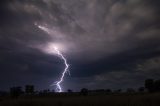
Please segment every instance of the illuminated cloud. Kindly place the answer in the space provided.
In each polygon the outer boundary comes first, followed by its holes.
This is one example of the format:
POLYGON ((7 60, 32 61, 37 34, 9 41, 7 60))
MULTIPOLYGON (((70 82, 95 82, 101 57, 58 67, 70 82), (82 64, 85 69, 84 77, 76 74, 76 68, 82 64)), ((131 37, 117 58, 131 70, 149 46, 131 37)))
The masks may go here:
MULTIPOLYGON (((159 62, 153 63, 147 62, 155 58, 159 58, 160 50, 160 40, 159 33, 160 35, 159 24, 159 1, 147 0, 70 0, 40 0, 36 1, 32 0, 28 1, 24 0, 6 0, 0 2, 0 11, 1 15, 0 20, 0 46, 1 50, 0 55, 1 56, 0 61, 1 71, 0 84, 4 86, 4 89, 7 85, 3 81, 8 82, 17 80, 23 82, 16 82, 19 84, 30 82, 32 81, 43 88, 42 83, 48 85, 55 79, 56 80, 61 70, 63 70, 63 65, 52 48, 56 45, 60 49, 71 63, 72 69, 72 75, 78 80, 71 80, 66 83, 65 87, 70 87, 69 84, 73 86, 75 85, 76 90, 79 86, 85 84, 97 85, 102 86, 99 81, 93 84, 91 79, 96 80, 95 76, 98 75, 102 82, 106 78, 101 75, 105 74, 108 79, 107 73, 108 75, 116 76, 122 72, 117 73, 120 69, 125 71, 121 73, 128 73, 123 75, 129 76, 132 75, 132 71, 137 70, 138 65, 143 71, 138 71, 133 80, 139 79, 143 80, 149 77, 147 72, 153 72, 149 75, 157 76, 159 72, 149 71, 144 70, 151 70, 153 65, 158 68, 159 62), (6 79, 7 74, 11 79, 6 79), (21 76, 17 77, 17 73, 21 74, 21 76), (78 86, 76 87, 77 82, 81 84, 78 86), (24 76, 24 72, 26 72, 24 76)), ((111 80, 117 79, 113 76, 111 80)), ((11 82, 10 85, 15 85, 11 82)), ((129 77, 125 78, 129 80, 129 77)), ((114 86, 112 83, 110 86, 114 86)))

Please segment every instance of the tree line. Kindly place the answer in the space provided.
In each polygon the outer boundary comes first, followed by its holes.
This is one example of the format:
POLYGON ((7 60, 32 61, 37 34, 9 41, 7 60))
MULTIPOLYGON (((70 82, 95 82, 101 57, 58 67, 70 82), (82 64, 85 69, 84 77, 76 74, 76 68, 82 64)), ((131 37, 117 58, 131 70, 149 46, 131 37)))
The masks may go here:
MULTIPOLYGON (((19 86, 13 87, 10 88, 10 92, 9 93, 0 91, 0 96, 3 96, 8 94, 9 95, 12 97, 17 97, 21 95, 48 95, 59 94, 54 91, 55 90, 50 91, 49 89, 47 90, 39 91, 35 91, 35 89, 34 85, 27 85, 26 84, 25 89, 23 92, 22 87, 19 86)), ((138 91, 136 91, 132 88, 129 88, 125 91, 128 93, 143 92, 150 92, 148 93, 160 92, 160 80, 148 79, 146 79, 144 83, 144 87, 140 87, 139 86, 138 91)), ((90 90, 86 88, 83 88, 79 91, 79 95, 83 95, 85 96, 89 94, 90 93, 103 93, 107 94, 112 93, 121 93, 122 91, 123 90, 119 89, 113 91, 110 89, 102 89, 90 90)), ((64 92, 70 94, 74 93, 73 90, 69 89, 68 88, 67 92, 64 92)))

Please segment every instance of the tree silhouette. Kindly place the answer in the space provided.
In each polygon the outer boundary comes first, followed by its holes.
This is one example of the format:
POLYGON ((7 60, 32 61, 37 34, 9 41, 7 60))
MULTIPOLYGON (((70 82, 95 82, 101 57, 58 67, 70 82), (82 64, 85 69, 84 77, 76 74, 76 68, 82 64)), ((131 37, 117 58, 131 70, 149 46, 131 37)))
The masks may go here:
POLYGON ((154 83, 154 89, 157 93, 158 92, 160 91, 160 80, 156 80, 154 83))
POLYGON ((141 87, 139 88, 138 89, 139 92, 144 92, 145 90, 145 88, 143 87, 141 87))
POLYGON ((150 92, 154 92, 154 80, 152 79, 146 79, 145 82, 145 88, 150 92))
POLYGON ((26 85, 25 88, 25 93, 28 94, 33 94, 34 92, 34 86, 32 85, 26 85))
POLYGON ((11 88, 10 89, 10 93, 11 97, 16 98, 22 94, 23 93, 22 88, 23 87, 13 87, 11 88))

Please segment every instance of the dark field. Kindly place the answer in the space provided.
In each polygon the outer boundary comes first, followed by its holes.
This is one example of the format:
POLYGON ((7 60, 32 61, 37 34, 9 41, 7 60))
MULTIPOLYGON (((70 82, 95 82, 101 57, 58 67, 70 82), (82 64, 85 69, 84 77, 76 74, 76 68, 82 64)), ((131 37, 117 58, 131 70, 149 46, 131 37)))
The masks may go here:
POLYGON ((31 96, 26 97, 22 96, 14 99, 9 97, 3 98, 0 99, 0 106, 160 106, 160 93, 154 93, 148 94, 150 93, 147 93, 143 94, 117 94, 99 95, 94 95, 82 96, 74 94, 75 95, 71 95, 65 94, 65 95, 47 96, 35 96, 29 97, 31 96))

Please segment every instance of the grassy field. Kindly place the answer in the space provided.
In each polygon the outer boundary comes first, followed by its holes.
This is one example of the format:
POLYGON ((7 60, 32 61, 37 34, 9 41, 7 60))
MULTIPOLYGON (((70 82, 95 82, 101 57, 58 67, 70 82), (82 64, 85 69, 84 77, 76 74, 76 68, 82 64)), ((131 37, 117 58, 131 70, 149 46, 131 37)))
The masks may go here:
POLYGON ((160 106, 160 93, 155 93, 153 94, 119 94, 101 95, 97 95, 81 96, 77 95, 63 96, 48 96, 38 97, 40 96, 32 97, 20 97, 15 99, 7 98, 1 98, 0 101, 0 106, 160 106))

